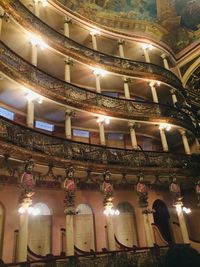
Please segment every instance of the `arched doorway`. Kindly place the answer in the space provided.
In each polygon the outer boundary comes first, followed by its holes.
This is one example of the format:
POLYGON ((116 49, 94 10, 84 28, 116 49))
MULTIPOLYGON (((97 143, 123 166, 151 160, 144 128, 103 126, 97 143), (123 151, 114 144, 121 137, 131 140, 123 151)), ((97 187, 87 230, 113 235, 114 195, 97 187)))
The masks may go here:
POLYGON ((75 246, 79 249, 85 251, 95 250, 95 245, 94 226, 94 219, 93 212, 90 206, 86 204, 79 204, 76 209, 78 213, 75 217, 75 230, 74 234, 75 242, 75 246))
POLYGON ((117 208, 120 212, 119 216, 116 216, 115 219, 115 234, 117 239, 121 244, 126 246, 131 247, 134 245, 138 246, 137 235, 136 224, 135 219, 135 215, 134 210, 131 204, 127 202, 123 202, 118 204, 117 208))
POLYGON ((155 211, 155 213, 153 213, 154 222, 159 229, 163 237, 166 241, 170 243, 172 240, 170 229, 170 226, 169 221, 170 217, 168 209, 166 205, 162 200, 158 199, 153 203, 153 208, 155 211))
POLYGON ((0 259, 2 256, 3 242, 4 226, 4 208, 2 204, 0 202, 0 259))
POLYGON ((38 203, 33 206, 34 208, 38 208, 40 210, 40 214, 36 216, 30 216, 29 219, 29 236, 28 245, 30 249, 30 250, 39 255, 45 256, 51 252, 51 242, 52 222, 52 215, 50 210, 46 204, 44 203, 38 203))

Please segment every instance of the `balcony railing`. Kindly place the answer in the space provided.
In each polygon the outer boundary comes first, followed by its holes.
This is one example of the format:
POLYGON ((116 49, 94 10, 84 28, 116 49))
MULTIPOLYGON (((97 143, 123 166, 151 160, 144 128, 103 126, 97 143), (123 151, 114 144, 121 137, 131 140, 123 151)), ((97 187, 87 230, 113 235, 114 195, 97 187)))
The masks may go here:
POLYGON ((47 44, 53 48, 81 62, 83 62, 91 66, 97 66, 102 67, 109 71, 124 75, 136 77, 143 77, 154 80, 158 80, 171 86, 181 91, 183 90, 182 85, 180 81, 176 75, 169 71, 164 68, 154 64, 130 60, 117 57, 105 54, 95 50, 88 48, 63 35, 50 27, 42 21, 27 9, 20 1, 16 0, 10 1, 2 0, 1 3, 6 12, 10 15, 27 30, 34 33, 39 34, 47 44))
POLYGON ((108 165, 107 164, 130 167, 148 167, 171 168, 195 168, 196 161, 192 157, 187 155, 164 152, 140 151, 136 150, 124 149, 110 148, 97 145, 93 145, 67 140, 63 138, 54 137, 50 135, 19 125, 0 116, 0 140, 26 149, 29 151, 35 151, 50 156, 54 156, 62 159, 71 160, 108 165))
POLYGON ((95 113, 110 116, 135 120, 159 122, 167 122, 185 127, 194 132, 196 131, 189 116, 185 113, 171 106, 149 102, 128 100, 107 96, 93 92, 55 78, 34 66, 20 57, 0 41, 0 57, 1 61, 0 64, 2 72, 14 80, 35 91, 51 99, 72 107, 89 111, 95 113))

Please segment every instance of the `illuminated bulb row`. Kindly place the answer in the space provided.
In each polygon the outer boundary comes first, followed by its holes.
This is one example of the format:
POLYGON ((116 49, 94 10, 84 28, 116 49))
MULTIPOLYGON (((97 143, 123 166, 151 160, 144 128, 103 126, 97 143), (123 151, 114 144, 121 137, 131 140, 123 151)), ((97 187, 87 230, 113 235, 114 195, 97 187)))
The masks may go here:
POLYGON ((171 125, 166 123, 161 123, 159 127, 160 130, 164 130, 169 131, 171 130, 171 125))
POLYGON ((37 99, 37 101, 40 105, 41 104, 43 103, 43 99, 40 97, 35 93, 31 91, 29 91, 25 96, 28 101, 33 101, 37 99))
POLYGON ((191 209, 189 208, 183 207, 183 209, 181 205, 176 205, 176 210, 179 214, 182 210, 183 211, 187 214, 191 213, 191 209))
POLYGON ((91 68, 94 74, 97 75, 102 76, 103 77, 107 75, 109 73, 105 70, 96 68, 91 67, 93 68, 91 68))
POLYGON ((110 216, 117 215, 118 216, 120 214, 119 210, 116 209, 116 210, 111 207, 106 207, 103 213, 105 213, 103 214, 107 216, 112 215, 110 216))
MULTIPOLYGON (((40 210, 38 208, 30 207, 28 209, 28 214, 35 216, 39 215, 40 214, 40 210)), ((18 211, 20 214, 24 214, 25 213, 27 209, 21 206, 18 210, 18 211)))
POLYGON ((101 116, 99 117, 98 117, 96 121, 98 122, 96 123, 102 123, 109 124, 110 122, 110 118, 109 117, 101 116))
POLYGON ((153 45, 149 44, 144 44, 146 43, 142 44, 140 45, 142 45, 142 49, 147 50, 153 50, 154 46, 153 48, 153 45))
POLYGON ((43 41, 43 39, 39 36, 37 36, 31 33, 29 33, 29 38, 32 45, 38 46, 43 50, 49 46, 43 41))

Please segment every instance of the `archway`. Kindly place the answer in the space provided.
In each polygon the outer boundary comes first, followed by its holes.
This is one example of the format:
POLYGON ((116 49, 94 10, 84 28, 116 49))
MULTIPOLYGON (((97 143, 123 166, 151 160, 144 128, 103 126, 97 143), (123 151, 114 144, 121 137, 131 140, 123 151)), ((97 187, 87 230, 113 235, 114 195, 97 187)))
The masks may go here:
POLYGON ((117 209, 120 211, 120 215, 115 217, 115 234, 117 239, 121 244, 126 246, 131 247, 134 245, 138 246, 137 235, 136 224, 135 219, 135 215, 134 210, 131 204, 127 202, 123 202, 118 204, 117 209))
POLYGON ((30 216, 29 219, 29 238, 28 243, 30 250, 39 255, 45 256, 51 252, 51 245, 52 215, 50 210, 46 204, 44 203, 38 203, 34 205, 34 208, 38 208, 40 210, 40 214, 36 216, 30 216))
POLYGON ((74 234, 75 242, 75 246, 79 249, 85 251, 95 250, 95 244, 94 225, 94 219, 93 212, 90 206, 86 204, 79 204, 76 209, 78 213, 75 217, 75 230, 74 234))
POLYGON ((162 200, 158 199, 156 200, 155 200, 153 204, 153 208, 155 211, 155 213, 153 213, 154 221, 154 222, 159 229, 163 237, 167 242, 171 242, 172 240, 170 229, 170 226, 169 221, 170 217, 168 209, 166 205, 162 200))

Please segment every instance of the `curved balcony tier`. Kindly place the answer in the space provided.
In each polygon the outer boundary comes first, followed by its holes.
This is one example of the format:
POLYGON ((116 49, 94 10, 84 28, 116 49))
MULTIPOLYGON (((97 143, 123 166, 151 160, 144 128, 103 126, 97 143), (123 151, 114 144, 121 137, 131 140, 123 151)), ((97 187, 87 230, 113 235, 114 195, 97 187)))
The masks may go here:
POLYGON ((193 157, 188 155, 164 152, 141 151, 135 150, 110 148, 97 145, 92 145, 79 142, 71 141, 65 139, 52 136, 20 125, 10 121, 0 116, 0 151, 4 147, 7 154, 14 152, 18 157, 20 153, 27 157, 28 155, 34 158, 34 154, 38 155, 39 160, 43 161, 66 164, 68 161, 69 165, 71 161, 78 162, 84 166, 89 164, 91 166, 95 164, 98 165, 104 165, 119 168, 125 167, 130 169, 147 168, 162 168, 166 169, 187 168, 185 169, 195 168, 198 164, 193 157))
POLYGON ((0 57, 1 61, 0 64, 2 72, 7 76, 17 82, 48 98, 63 104, 64 105, 68 105, 75 108, 98 114, 132 120, 147 121, 156 123, 163 122, 167 122, 172 124, 176 124, 195 132, 194 126, 189 116, 185 113, 171 106, 149 102, 145 102, 121 99, 107 96, 84 89, 55 78, 38 69, 38 68, 32 65, 20 57, 1 42, 0 45, 0 57))
POLYGON ((168 70, 164 68, 151 63, 148 63, 130 60, 112 56, 100 52, 86 47, 66 37, 60 33, 53 29, 43 22, 37 17, 30 12, 25 6, 18 1, 14 0, 9 2, 5 0, 3 0, 1 4, 7 13, 13 17, 26 30, 41 36, 43 39, 49 46, 65 55, 90 66, 102 68, 110 72, 131 77, 134 77, 160 81, 181 91, 184 92, 181 82, 175 74, 168 70))

